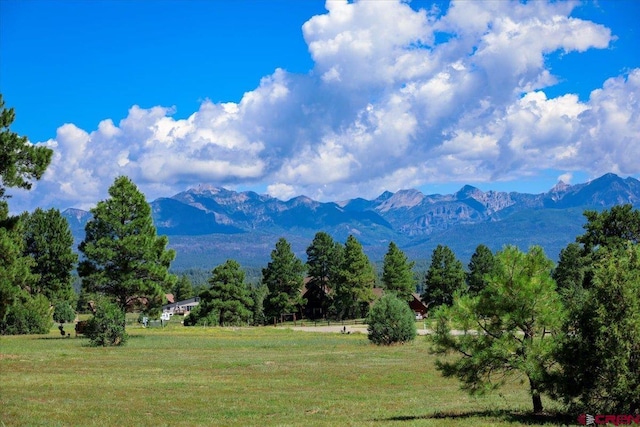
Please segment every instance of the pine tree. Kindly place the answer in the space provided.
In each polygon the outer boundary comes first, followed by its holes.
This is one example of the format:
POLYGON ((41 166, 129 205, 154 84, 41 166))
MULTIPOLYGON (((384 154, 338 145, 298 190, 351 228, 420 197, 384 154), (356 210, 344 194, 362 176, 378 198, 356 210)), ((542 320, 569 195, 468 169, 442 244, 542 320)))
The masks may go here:
POLYGON ((253 304, 249 291, 244 282, 245 274, 238 262, 234 260, 228 260, 223 264, 218 266, 212 271, 212 275, 209 280, 210 288, 208 292, 201 294, 201 303, 208 307, 208 311, 217 313, 218 325, 223 326, 246 324, 252 316, 251 308, 253 304))
POLYGON ((603 246, 612 247, 616 246, 620 247, 625 245, 629 242, 636 244, 640 243, 640 210, 634 209, 631 204, 613 206, 610 210, 596 211, 592 211, 588 210, 584 212, 587 222, 584 226, 586 232, 575 240, 583 245, 583 249, 585 254, 592 252, 603 246))
POLYGON ((451 305, 454 293, 465 289, 465 274, 462 263, 457 259, 451 249, 446 246, 438 245, 433 251, 431 263, 425 277, 425 291, 422 295, 422 300, 430 307, 436 307, 440 305, 451 305))
POLYGON ((305 301, 300 293, 303 285, 305 268, 301 260, 292 252, 290 245, 285 238, 280 238, 276 244, 274 249, 271 253, 271 261, 262 271, 262 283, 268 287, 269 292, 264 301, 264 308, 267 319, 275 318, 279 320, 281 316, 286 313, 296 313, 305 301))
POLYGON ((329 307, 331 303, 329 296, 330 290, 335 287, 338 270, 342 262, 343 253, 343 248, 340 244, 335 242, 331 236, 325 232, 317 232, 311 244, 307 249, 307 272, 309 279, 307 286, 307 303, 320 308, 322 311, 322 315, 327 315, 329 307))
POLYGON ((390 242, 387 253, 384 258, 382 281, 386 290, 391 291, 396 293, 400 299, 407 301, 411 301, 413 292, 415 292, 415 282, 414 275, 412 270, 415 264, 414 262, 409 262, 405 254, 397 246, 394 242, 390 242))
POLYGON ((376 301, 368 315, 366 320, 368 327, 368 339, 375 344, 380 345, 390 345, 396 343, 403 343, 415 339, 416 333, 415 319, 414 314, 407 303, 396 296, 392 294, 386 294, 376 301))
POLYGON ((15 304, 21 304, 29 298, 27 290, 34 286, 38 278, 30 272, 34 261, 29 257, 24 255, 24 243, 19 223, 16 218, 7 218, 6 208, 3 212, 3 202, 0 202, 0 266, 0 320, 0 333, 5 333, 8 326, 5 322, 7 315, 15 304))
POLYGON ((495 267, 496 263, 494 256, 490 249, 481 243, 476 249, 470 260, 468 267, 468 271, 466 274, 466 283, 469 291, 472 295, 476 295, 486 287, 486 276, 491 273, 495 267))
POLYGON ((176 302, 185 300, 194 297, 195 294, 193 286, 190 280, 186 275, 182 275, 178 280, 173 290, 174 299, 176 302))
POLYGON ((52 150, 43 146, 36 146, 29 143, 26 136, 20 136, 9 129, 16 117, 13 108, 5 109, 2 95, 0 93, 0 201, 5 198, 6 187, 15 187, 29 190, 33 184, 29 180, 37 180, 41 178, 50 162, 53 154, 52 150))
POLYGON ((563 306, 550 274, 553 263, 545 255, 541 247, 532 247, 526 255, 514 247, 509 246, 496 254, 497 265, 487 279, 487 286, 476 296, 466 293, 456 293, 451 308, 444 305, 436 312, 437 325, 436 332, 432 337, 436 353, 445 354, 452 352, 461 356, 437 361, 436 366, 446 377, 457 377, 463 384, 463 388, 473 394, 481 394, 504 384, 507 374, 514 372, 522 373, 528 381, 534 412, 539 414, 543 409, 541 394, 547 385, 548 372, 555 363, 553 353, 557 340, 557 333, 563 320, 563 306), (478 331, 455 336, 451 334, 451 324, 465 331, 478 331))
POLYGON ((0 333, 40 333, 48 331, 47 322, 50 318, 49 312, 43 308, 48 308, 48 302, 44 296, 31 297, 27 291, 35 285, 38 277, 31 273, 33 259, 24 255, 23 226, 17 217, 10 217, 7 201, 6 188, 11 187, 30 189, 32 185, 31 180, 37 180, 41 178, 50 162, 53 152, 47 147, 30 145, 25 136, 20 136, 9 129, 15 118, 14 109, 5 109, 2 96, 0 93, 0 333))
POLYGON ((91 210, 93 217, 86 225, 86 237, 79 247, 85 258, 79 265, 78 270, 84 289, 89 292, 95 292, 111 297, 123 312, 142 298, 147 300, 146 310, 158 309, 163 300, 164 293, 173 287, 177 279, 168 270, 175 255, 175 251, 165 249, 168 242, 166 236, 158 237, 151 216, 151 210, 143 195, 129 178, 121 176, 117 178, 109 190, 110 198, 100 202, 91 210))
POLYGON ((587 278, 588 272, 591 264, 589 255, 585 255, 582 250, 581 245, 577 243, 571 243, 561 250, 558 263, 552 275, 557 284, 559 291, 569 291, 579 287, 583 287, 587 278))
POLYGON ((54 305, 59 301, 65 301, 72 304, 77 298, 72 286, 73 279, 72 272, 78 257, 73 251, 73 238, 67 222, 57 209, 43 210, 38 208, 32 214, 23 216, 24 229, 25 255, 30 256, 34 261, 31 271, 40 278, 30 289, 31 295, 42 294, 54 305))
POLYGON ((578 410, 593 410, 602 413, 637 413, 640 409, 640 381, 638 381, 640 345, 640 271, 640 211, 627 204, 599 212, 585 211, 586 221, 584 234, 576 238, 577 244, 570 244, 560 253, 560 261, 554 273, 567 308, 566 320, 563 326, 563 340, 557 351, 556 357, 560 369, 555 378, 555 389, 558 396, 578 410))
POLYGON ((334 308, 339 318, 355 318, 367 314, 369 304, 374 298, 372 290, 376 279, 374 270, 359 241, 354 236, 349 235, 345 243, 341 265, 339 269, 336 282, 334 288, 334 308))

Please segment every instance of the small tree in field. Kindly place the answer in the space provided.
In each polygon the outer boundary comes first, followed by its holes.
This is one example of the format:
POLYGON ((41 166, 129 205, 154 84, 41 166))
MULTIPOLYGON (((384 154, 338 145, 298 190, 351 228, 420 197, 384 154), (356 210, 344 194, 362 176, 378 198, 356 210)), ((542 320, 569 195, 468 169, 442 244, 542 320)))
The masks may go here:
POLYGON ((375 344, 380 345, 390 345, 396 343, 403 343, 415 339, 416 331, 414 314, 408 305, 406 301, 400 299, 393 294, 386 294, 377 301, 371 309, 367 317, 368 329, 368 339, 375 344))
POLYGON ((563 307, 550 274, 553 264, 545 255, 540 247, 532 247, 526 255, 514 247, 507 247, 496 255, 497 264, 492 274, 487 277, 487 286, 475 297, 468 293, 457 292, 451 307, 442 306, 436 313, 437 329, 432 338, 435 345, 434 351, 439 354, 455 353, 459 355, 458 359, 437 360, 436 367, 447 377, 457 377, 463 384, 463 388, 473 394, 480 394, 503 385, 511 372, 519 372, 527 378, 532 399, 534 413, 543 411, 541 396, 549 370, 554 363, 553 352, 558 342, 551 331, 558 331, 562 323, 563 307), (452 336, 451 324, 465 332, 459 336, 452 336))
POLYGON ((87 330, 85 333, 90 339, 93 346, 118 346, 123 344, 127 341, 128 337, 125 331, 125 313, 119 306, 105 298, 101 298, 97 303, 96 312, 93 317, 89 319, 87 330))
POLYGON ((213 326, 225 326, 246 324, 251 319, 253 302, 249 290, 244 282, 245 274, 238 262, 234 260, 228 260, 223 264, 219 265, 213 270, 209 281, 210 289, 200 294, 200 303, 189 315, 185 321, 185 325, 198 325, 203 324, 213 326))
POLYGON ((64 328, 64 323, 72 322, 75 318, 76 314, 75 312, 69 303, 65 301, 60 301, 55 304, 53 314, 53 320, 60 324, 59 328, 62 335, 64 335, 63 326, 64 328))

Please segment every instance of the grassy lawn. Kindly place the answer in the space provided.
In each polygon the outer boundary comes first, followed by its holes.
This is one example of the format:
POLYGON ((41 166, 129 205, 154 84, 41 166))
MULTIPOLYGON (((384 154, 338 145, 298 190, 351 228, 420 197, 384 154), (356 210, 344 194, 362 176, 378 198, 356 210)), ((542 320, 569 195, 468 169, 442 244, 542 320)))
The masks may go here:
MULTIPOLYGON (((525 386, 516 379, 498 393, 475 399, 458 390, 457 381, 443 379, 434 368, 434 356, 429 354, 426 338, 420 337, 412 344, 389 347, 377 347, 370 344, 363 333, 350 335, 302 332, 279 328, 186 328, 173 321, 165 328, 127 327, 131 337, 126 346, 118 348, 95 348, 87 346, 87 339, 61 338, 56 328, 49 336, 0 336, 0 426, 104 426, 178 426, 183 425, 250 426, 488 426, 558 423, 555 417, 534 418, 527 415, 531 405, 525 386)), ((553 409, 553 403, 545 398, 546 407, 553 409)))

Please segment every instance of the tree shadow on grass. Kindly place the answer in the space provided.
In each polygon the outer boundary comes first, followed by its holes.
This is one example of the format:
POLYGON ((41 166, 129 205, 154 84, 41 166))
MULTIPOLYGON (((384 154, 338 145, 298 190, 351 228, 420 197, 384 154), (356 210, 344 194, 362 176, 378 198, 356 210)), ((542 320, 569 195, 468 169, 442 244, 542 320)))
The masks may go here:
POLYGON ((427 420, 431 419, 435 420, 440 419, 460 420, 478 418, 494 418, 509 422, 518 423, 528 425, 566 425, 574 423, 576 418, 564 413, 554 412, 538 414, 505 410, 485 410, 483 411, 457 412, 437 412, 432 414, 418 415, 403 415, 374 419, 371 421, 380 422, 403 421, 427 420))

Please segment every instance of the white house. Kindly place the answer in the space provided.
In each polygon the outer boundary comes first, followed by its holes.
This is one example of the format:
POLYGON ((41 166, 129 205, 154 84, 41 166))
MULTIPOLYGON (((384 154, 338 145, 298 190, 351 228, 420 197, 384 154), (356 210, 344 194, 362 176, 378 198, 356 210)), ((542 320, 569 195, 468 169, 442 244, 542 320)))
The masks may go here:
POLYGON ((169 315, 178 314, 183 315, 187 315, 193 308, 199 304, 200 298, 198 297, 194 297, 189 299, 181 301, 176 302, 172 302, 163 306, 163 313, 169 313, 169 315))

